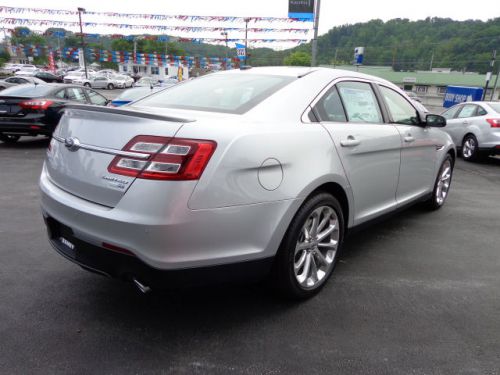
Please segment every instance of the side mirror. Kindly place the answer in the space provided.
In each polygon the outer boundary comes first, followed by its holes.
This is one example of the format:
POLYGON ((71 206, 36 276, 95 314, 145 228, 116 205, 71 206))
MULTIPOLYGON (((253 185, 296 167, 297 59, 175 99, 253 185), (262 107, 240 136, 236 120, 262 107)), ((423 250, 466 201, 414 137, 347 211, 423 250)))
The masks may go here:
POLYGON ((446 118, 440 115, 432 114, 427 114, 425 120, 426 126, 433 127, 445 127, 446 125, 446 118))

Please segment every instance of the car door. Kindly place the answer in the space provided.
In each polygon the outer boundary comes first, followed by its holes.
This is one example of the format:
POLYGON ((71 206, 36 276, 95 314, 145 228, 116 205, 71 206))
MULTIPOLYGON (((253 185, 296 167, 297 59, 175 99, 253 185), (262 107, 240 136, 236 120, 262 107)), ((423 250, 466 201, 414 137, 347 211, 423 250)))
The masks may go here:
POLYGON ((438 140, 436 136, 436 129, 424 126, 421 122, 417 109, 402 95, 392 88, 383 85, 379 85, 379 89, 389 115, 389 121, 399 132, 401 139, 401 163, 396 198, 399 206, 426 194, 433 189, 437 155, 436 154, 438 140))
POLYGON ((396 204, 395 197, 399 173, 401 140, 398 132, 394 126, 385 124, 382 113, 371 83, 367 81, 353 80, 339 81, 326 92, 317 102, 314 106, 314 112, 330 135, 336 147, 352 190, 354 201, 354 225, 358 224, 395 208, 396 204))

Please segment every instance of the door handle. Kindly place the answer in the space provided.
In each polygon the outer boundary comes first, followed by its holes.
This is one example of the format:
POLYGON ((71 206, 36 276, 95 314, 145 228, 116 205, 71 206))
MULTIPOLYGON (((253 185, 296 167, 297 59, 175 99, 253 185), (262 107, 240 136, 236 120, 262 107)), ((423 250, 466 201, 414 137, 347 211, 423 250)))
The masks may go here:
POLYGON ((341 140, 340 143, 342 147, 353 147, 358 146, 361 142, 358 140, 354 138, 356 137, 349 135, 346 140, 341 140))
POLYGON ((463 121, 463 122, 464 125, 468 125, 470 123, 467 121, 463 121))
POLYGON ((415 138, 409 134, 408 135, 404 137, 404 141, 407 143, 410 143, 415 141, 415 138))

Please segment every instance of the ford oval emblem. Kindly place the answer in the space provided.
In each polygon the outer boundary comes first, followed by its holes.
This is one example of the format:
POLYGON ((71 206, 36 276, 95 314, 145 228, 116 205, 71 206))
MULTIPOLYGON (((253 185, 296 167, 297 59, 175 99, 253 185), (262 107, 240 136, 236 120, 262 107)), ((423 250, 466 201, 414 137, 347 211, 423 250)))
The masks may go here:
POLYGON ((66 148, 70 151, 75 152, 73 151, 77 151, 80 147, 80 141, 77 139, 79 138, 71 137, 70 138, 66 138, 64 143, 66 148))

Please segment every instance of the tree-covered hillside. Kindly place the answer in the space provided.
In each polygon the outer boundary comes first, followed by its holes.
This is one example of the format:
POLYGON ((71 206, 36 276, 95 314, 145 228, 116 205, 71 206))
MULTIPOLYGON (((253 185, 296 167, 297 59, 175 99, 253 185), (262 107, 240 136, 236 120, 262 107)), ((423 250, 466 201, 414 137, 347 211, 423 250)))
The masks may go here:
MULTIPOLYGON (((393 66, 395 70, 429 69, 431 62, 434 67, 450 67, 456 70, 476 71, 485 72, 491 59, 492 51, 497 49, 500 57, 500 18, 493 19, 486 22, 473 20, 465 21, 454 21, 450 19, 434 18, 418 21, 410 21, 406 19, 395 19, 385 22, 377 20, 351 25, 346 25, 333 28, 326 34, 318 38, 318 60, 320 64, 333 64, 337 55, 337 63, 351 63, 353 59, 354 48, 360 46, 365 47, 365 65, 386 65, 393 66)), ((297 47, 296 50, 310 51, 310 44, 297 47)))

